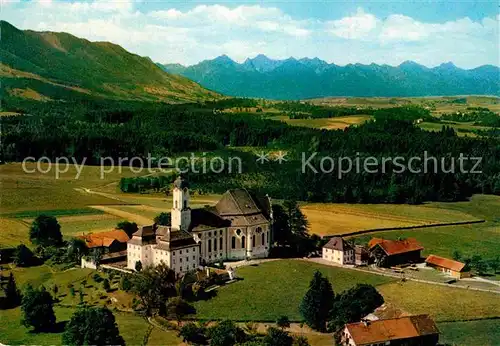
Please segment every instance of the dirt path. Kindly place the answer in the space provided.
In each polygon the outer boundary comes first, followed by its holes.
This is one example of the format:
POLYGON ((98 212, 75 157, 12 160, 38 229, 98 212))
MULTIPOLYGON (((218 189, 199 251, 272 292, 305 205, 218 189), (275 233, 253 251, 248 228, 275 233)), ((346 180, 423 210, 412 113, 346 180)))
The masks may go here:
POLYGON ((106 212, 106 213, 117 216, 121 218, 123 218, 131 222, 135 222, 136 223, 140 226, 152 224, 154 222, 152 219, 142 216, 129 212, 120 210, 109 206, 102 206, 99 205, 95 206, 89 206, 89 207, 106 212))

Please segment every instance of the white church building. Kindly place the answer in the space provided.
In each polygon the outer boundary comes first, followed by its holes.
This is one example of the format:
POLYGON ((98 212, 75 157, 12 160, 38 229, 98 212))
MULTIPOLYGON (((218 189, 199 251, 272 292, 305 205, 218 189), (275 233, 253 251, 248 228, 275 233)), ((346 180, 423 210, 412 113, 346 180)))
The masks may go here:
POLYGON ((227 260, 235 260, 263 258, 268 256, 271 245, 271 228, 272 212, 269 198, 258 198, 244 189, 227 190, 215 206, 196 209, 190 209, 190 198, 188 182, 180 176, 174 181, 173 194, 173 207, 171 211, 171 226, 150 225, 139 227, 138 231, 133 234, 127 245, 127 268, 135 269, 136 263, 140 261, 143 267, 158 264, 162 261, 177 272, 182 273, 195 269, 200 265, 227 260))

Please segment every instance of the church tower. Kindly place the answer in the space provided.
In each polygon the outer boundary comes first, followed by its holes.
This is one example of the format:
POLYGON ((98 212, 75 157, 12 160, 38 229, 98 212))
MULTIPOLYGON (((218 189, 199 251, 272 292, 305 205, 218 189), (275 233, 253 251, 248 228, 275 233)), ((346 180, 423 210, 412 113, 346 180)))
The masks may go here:
POLYGON ((173 207, 171 210, 171 228, 174 229, 187 231, 189 226, 191 222, 191 210, 189 204, 189 185, 187 181, 180 176, 174 181, 173 194, 173 207))

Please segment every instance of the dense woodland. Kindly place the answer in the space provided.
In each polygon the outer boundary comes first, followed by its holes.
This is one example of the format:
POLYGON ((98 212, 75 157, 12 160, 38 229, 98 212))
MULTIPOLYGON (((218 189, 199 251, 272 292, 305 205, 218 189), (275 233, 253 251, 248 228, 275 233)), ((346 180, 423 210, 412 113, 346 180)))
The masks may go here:
MULTIPOLYGON (((173 157, 192 152, 206 152, 224 157, 241 157, 243 161, 243 174, 226 172, 200 174, 188 173, 193 188, 200 193, 222 192, 229 188, 244 187, 279 198, 331 202, 418 203, 428 200, 454 201, 463 199, 474 193, 500 193, 500 140, 493 138, 478 138, 458 137, 452 128, 445 127, 439 132, 427 132, 415 126, 413 120, 427 114, 421 108, 403 107, 374 111, 374 120, 356 127, 333 131, 290 126, 285 123, 268 119, 265 113, 221 113, 213 110, 238 107, 242 108, 255 107, 255 100, 234 99, 208 103, 173 105, 158 103, 110 101, 94 101, 33 103, 13 98, 3 101, 4 110, 21 112, 25 115, 4 117, 1 150, 1 161, 22 161, 26 156, 55 158, 60 156, 75 157, 79 163, 86 157, 86 164, 99 164, 100 157, 147 157, 148 153, 155 157, 173 157), (406 158, 423 155, 424 151, 430 156, 447 158, 445 169, 450 169, 450 159, 459 157, 460 153, 467 157, 483 157, 480 168, 482 174, 461 173, 456 163, 455 173, 445 173, 439 166, 436 173, 432 161, 426 173, 398 172, 390 163, 385 173, 352 172, 339 178, 336 169, 331 173, 316 173, 309 169, 302 173, 302 152, 308 158, 314 151, 319 153, 309 163, 318 169, 322 156, 361 158, 372 156, 376 158, 400 156, 406 158), (253 152, 282 150, 287 153, 286 162, 279 164, 272 160, 263 164, 255 163, 256 156, 253 152)), ((162 188, 169 184, 170 179, 150 177, 123 181, 121 186, 124 191, 143 191, 162 188)), ((469 171, 475 162, 466 161, 464 166, 469 171)))

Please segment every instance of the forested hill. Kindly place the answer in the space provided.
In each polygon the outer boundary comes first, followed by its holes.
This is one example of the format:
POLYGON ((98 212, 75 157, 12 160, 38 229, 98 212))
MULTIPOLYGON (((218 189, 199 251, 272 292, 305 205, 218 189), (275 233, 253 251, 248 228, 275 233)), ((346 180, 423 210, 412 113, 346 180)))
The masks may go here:
POLYGON ((2 96, 14 96, 44 101, 54 99, 73 99, 93 97, 178 102, 213 99, 220 96, 183 77, 167 73, 154 64, 150 59, 133 54, 119 46, 108 42, 91 42, 66 33, 23 31, 4 21, 0 21, 1 38, 0 55, 0 76, 2 80, 2 96))
POLYGON ((410 61, 405 62, 398 66, 350 64, 343 66, 328 63, 317 58, 274 60, 261 54, 240 64, 225 56, 221 56, 212 60, 207 60, 193 66, 185 67, 178 64, 160 65, 166 71, 179 74, 189 78, 212 90, 231 96, 254 97, 289 100, 294 99, 316 98, 329 96, 396 97, 454 95, 500 95, 500 70, 498 66, 486 65, 468 70, 461 69, 451 63, 445 63, 433 68, 429 68, 410 61))

